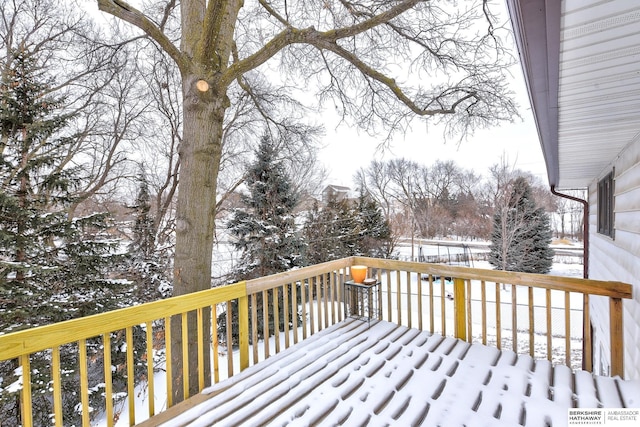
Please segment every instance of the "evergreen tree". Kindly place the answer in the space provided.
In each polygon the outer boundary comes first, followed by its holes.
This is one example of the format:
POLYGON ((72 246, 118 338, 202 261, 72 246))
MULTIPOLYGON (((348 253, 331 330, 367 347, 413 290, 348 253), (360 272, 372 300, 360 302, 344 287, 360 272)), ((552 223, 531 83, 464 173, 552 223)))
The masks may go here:
POLYGON ((358 240, 360 233, 359 224, 347 200, 337 200, 332 196, 322 209, 316 202, 306 216, 302 231, 305 243, 305 265, 311 265, 354 255, 358 249, 358 240))
POLYGON ((361 193, 355 203, 348 200, 337 200, 331 197, 324 208, 320 209, 317 204, 307 214, 303 228, 303 234, 306 245, 306 251, 305 262, 309 265, 350 256, 367 256, 385 258, 389 258, 393 251, 393 246, 390 227, 379 206, 373 199, 361 193))
MULTIPOLYGON (((67 209, 73 201, 73 190, 85 171, 79 166, 73 166, 68 157, 69 147, 77 141, 66 129, 69 117, 62 112, 66 99, 50 95, 53 82, 47 78, 35 52, 8 48, 0 83, 0 136, 2 143, 0 158, 0 330, 4 333, 92 314, 128 305, 129 282, 110 280, 107 275, 120 263, 119 242, 108 236, 108 214, 95 214, 80 218, 68 218, 67 209)), ((45 353, 34 355, 32 361, 34 393, 34 416, 37 423, 48 426, 51 407, 49 358, 45 353)), ((16 391, 2 389, 0 396, 0 419, 19 420, 16 391)), ((70 345, 61 348, 61 360, 66 369, 68 381, 80 381, 72 366, 77 366, 77 346, 70 345)), ((78 423, 74 406, 79 397, 65 395, 64 416, 71 423, 78 423)), ((0 365, 0 378, 10 379, 15 368, 12 361, 0 365)))
POLYGON ((158 255, 156 248, 155 220, 151 214, 151 200, 148 181, 145 174, 141 173, 138 178, 139 186, 135 204, 130 206, 135 217, 132 232, 132 238, 128 250, 130 263, 129 278, 135 282, 135 296, 137 302, 144 302, 156 300, 171 295, 171 283, 165 272, 167 271, 166 259, 158 255))
POLYGON ((234 210, 227 226, 234 239, 234 247, 242 253, 240 262, 234 273, 236 280, 259 277, 288 270, 301 264, 302 241, 298 235, 295 222, 294 209, 298 201, 289 178, 282 164, 278 161, 273 143, 268 136, 263 136, 256 152, 256 160, 247 173, 246 183, 248 192, 240 197, 244 207, 234 210))
POLYGON ((68 117, 59 112, 65 99, 48 96, 49 81, 42 81, 36 56, 25 50, 11 51, 10 66, 3 76, 0 91, 0 131, 5 142, 0 159, 0 180, 2 187, 0 202, 0 288, 4 309, 1 313, 0 324, 3 330, 55 322, 104 310, 104 306, 118 305, 115 299, 109 303, 118 284, 104 280, 105 269, 114 263, 119 242, 106 236, 108 215, 96 214, 82 218, 67 218, 66 207, 73 201, 70 195, 83 170, 79 167, 67 167, 67 147, 75 142, 72 135, 64 135, 68 117))
MULTIPOLYGON (((294 209, 298 201, 293 189, 292 183, 283 166, 278 160, 274 145, 269 136, 263 136, 256 151, 256 159, 247 172, 246 183, 249 194, 243 194, 241 198, 244 207, 234 210, 227 226, 234 240, 234 247, 241 252, 240 260, 233 273, 233 281, 260 277, 289 270, 302 265, 302 254, 303 245, 296 229, 294 209)), ((262 303, 271 305, 271 301, 263 301, 260 293, 251 303, 258 306, 258 336, 262 338, 263 324, 262 303)), ((269 312, 269 331, 277 327, 283 330, 285 321, 292 325, 292 318, 285 320, 282 309, 277 324, 272 311, 269 312)), ((226 337, 226 314, 222 313, 219 317, 219 335, 226 337)), ((269 299, 277 298, 281 308, 284 304, 282 292, 278 290, 277 295, 270 294, 269 299)), ((237 322, 233 321, 233 336, 237 338, 237 322)), ((297 310, 289 310, 290 316, 297 315, 297 310)), ((232 308, 234 319, 238 311, 232 308)), ((286 301, 290 306, 293 301, 286 301)))
POLYGON ((302 232, 304 243, 304 265, 311 265, 330 259, 328 254, 330 253, 332 246, 332 239, 327 232, 327 228, 328 221, 323 221, 323 214, 326 210, 321 210, 317 199, 313 204, 310 210, 306 212, 302 232))
POLYGON ((391 230, 389 222, 385 218, 379 205, 370 197, 361 190, 359 196, 356 208, 356 212, 359 225, 359 239, 358 243, 360 255, 381 258, 388 258, 392 255, 393 249, 393 244, 391 236, 391 230))
POLYGON ((514 180, 510 194, 502 208, 498 207, 494 216, 494 227, 492 232, 490 250, 490 263, 498 269, 509 271, 516 271, 532 273, 546 273, 550 271, 553 260, 553 252, 550 246, 552 234, 548 216, 541 207, 537 207, 530 186, 525 178, 519 177, 514 180))

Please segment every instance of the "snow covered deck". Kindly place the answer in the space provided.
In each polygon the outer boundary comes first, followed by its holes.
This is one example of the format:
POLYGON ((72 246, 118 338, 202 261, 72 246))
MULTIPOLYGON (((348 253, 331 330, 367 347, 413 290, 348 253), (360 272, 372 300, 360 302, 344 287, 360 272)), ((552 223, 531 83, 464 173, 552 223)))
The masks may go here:
POLYGON ((563 426, 568 424, 568 408, 640 407, 640 381, 624 381, 617 378, 599 377, 583 371, 573 372, 566 366, 553 366, 546 360, 534 360, 528 356, 417 330, 383 321, 363 321, 347 319, 317 333, 303 341, 173 407, 142 424, 146 426, 241 426, 289 425, 296 426, 327 425, 460 426, 563 426))

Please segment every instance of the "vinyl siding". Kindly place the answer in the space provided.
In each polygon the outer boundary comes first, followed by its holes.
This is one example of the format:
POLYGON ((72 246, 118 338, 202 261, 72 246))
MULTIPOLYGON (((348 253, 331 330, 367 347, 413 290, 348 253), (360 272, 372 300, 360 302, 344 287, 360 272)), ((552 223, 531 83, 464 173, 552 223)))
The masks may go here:
MULTIPOLYGON (((640 376, 640 140, 626 149, 611 166, 615 168, 615 189, 614 220, 615 234, 613 239, 597 233, 597 183, 601 176, 592 182, 589 189, 590 215, 589 219, 590 229, 590 256, 589 275, 591 279, 606 280, 615 280, 629 283, 634 286, 634 298, 624 302, 625 378, 639 380, 640 376)), ((609 355, 608 313, 609 305, 606 298, 593 298, 591 302, 592 322, 594 329, 594 355, 596 359, 594 367, 599 367, 600 347, 605 350, 602 354, 609 355)), ((611 169, 602 171, 602 176, 606 175, 611 169)), ((608 360, 604 360, 604 365, 608 365, 608 360)))

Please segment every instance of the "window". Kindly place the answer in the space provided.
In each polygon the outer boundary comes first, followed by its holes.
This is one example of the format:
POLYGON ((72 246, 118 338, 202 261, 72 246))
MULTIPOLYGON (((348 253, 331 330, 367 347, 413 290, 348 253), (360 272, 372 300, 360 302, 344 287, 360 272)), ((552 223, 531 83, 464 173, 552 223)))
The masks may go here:
POLYGON ((614 171, 612 171, 598 182, 598 233, 603 234, 612 238, 614 237, 614 171))

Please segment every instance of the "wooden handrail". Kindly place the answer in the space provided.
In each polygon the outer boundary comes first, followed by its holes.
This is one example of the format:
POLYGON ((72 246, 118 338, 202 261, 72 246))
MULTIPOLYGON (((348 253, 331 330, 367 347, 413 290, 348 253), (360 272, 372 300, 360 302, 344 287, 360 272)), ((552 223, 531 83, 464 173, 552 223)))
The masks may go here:
POLYGON ((271 275, 254 279, 246 280, 246 286, 247 294, 252 294, 266 290, 272 289, 276 287, 324 274, 328 272, 345 268, 354 265, 353 258, 345 258, 318 264, 311 266, 271 275))
POLYGON ((473 268, 440 264, 434 264, 361 257, 353 257, 352 264, 360 264, 375 268, 408 271, 433 275, 510 284, 515 284, 555 290, 626 299, 632 298, 632 285, 617 281, 602 281, 580 278, 516 272, 473 268))
POLYGON ((153 302, 57 323, 15 332, 0 336, 0 360, 5 360, 40 351, 83 339, 94 337, 113 331, 124 329, 133 325, 142 324, 151 319, 158 319, 191 311, 203 306, 203 300, 212 305, 239 298, 247 295, 245 281, 234 284, 153 302))

